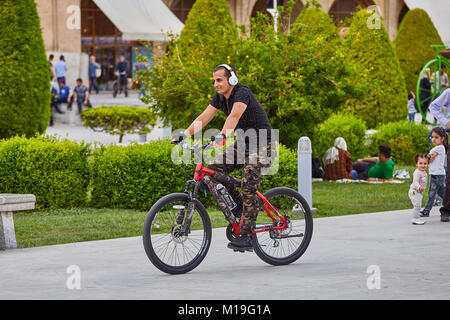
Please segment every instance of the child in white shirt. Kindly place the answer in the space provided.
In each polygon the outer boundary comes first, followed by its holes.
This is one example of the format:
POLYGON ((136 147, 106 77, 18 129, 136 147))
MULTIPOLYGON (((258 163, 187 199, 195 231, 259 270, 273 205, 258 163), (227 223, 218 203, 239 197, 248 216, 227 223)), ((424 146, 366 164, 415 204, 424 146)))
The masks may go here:
POLYGON ((428 192, 428 200, 420 215, 422 217, 428 217, 432 208, 437 193, 443 199, 445 192, 445 185, 446 173, 445 168, 446 154, 448 147, 448 135, 444 128, 440 127, 434 127, 431 132, 431 137, 432 143, 436 146, 429 152, 428 156, 430 160, 429 168, 430 180, 430 184, 428 192))
POLYGON ((427 175, 426 170, 428 166, 429 162, 427 154, 417 154, 415 157, 416 166, 417 168, 413 174, 413 180, 408 194, 410 198, 413 205, 413 219, 411 220, 412 224, 421 225, 425 223, 420 217, 420 211, 422 203, 423 194, 427 184, 427 175))

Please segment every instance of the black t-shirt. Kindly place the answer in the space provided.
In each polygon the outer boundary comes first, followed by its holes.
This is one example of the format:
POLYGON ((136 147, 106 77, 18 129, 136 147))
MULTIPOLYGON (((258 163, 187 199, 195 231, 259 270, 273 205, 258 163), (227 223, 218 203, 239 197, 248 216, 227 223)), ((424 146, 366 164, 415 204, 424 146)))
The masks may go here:
POLYGON ((210 104, 214 107, 223 111, 227 116, 231 113, 234 103, 239 102, 246 104, 247 108, 241 116, 236 128, 237 129, 241 129, 245 131, 252 129, 256 130, 257 137, 259 137, 261 132, 260 130, 266 130, 268 141, 271 141, 271 132, 272 128, 266 112, 248 87, 238 83, 233 89, 228 101, 223 95, 216 93, 212 99, 210 104))

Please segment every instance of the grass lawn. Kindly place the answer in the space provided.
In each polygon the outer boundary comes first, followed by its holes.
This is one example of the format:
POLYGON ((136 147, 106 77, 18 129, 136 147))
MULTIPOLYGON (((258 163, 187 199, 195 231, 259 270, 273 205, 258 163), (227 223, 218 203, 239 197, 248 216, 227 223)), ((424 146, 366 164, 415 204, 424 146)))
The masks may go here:
MULTIPOLYGON (((137 236, 142 235, 142 228, 147 212, 123 209, 102 209, 85 208, 81 209, 51 210, 16 213, 14 217, 17 241, 20 248, 85 241, 137 236)), ((313 206, 319 210, 313 217, 323 217, 394 210, 411 208, 412 206, 407 193, 412 180, 410 179, 401 184, 336 183, 332 182, 313 182, 313 206)), ((228 223, 224 220, 223 215, 216 207, 208 210, 211 216, 213 227, 225 227, 228 223)), ((396 169, 408 169, 411 177, 415 167, 396 167, 396 169)), ((424 202, 428 196, 425 191, 424 202)))

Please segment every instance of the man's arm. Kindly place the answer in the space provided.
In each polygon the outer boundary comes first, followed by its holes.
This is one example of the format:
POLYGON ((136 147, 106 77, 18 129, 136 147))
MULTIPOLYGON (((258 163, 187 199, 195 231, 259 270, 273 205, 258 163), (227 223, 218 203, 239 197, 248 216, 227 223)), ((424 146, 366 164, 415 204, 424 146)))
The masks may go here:
POLYGON ((357 159, 356 163, 357 162, 375 162, 375 163, 379 161, 379 158, 377 157, 371 157, 369 158, 357 159))
POLYGON ((86 91, 85 93, 85 97, 84 104, 86 104, 87 106, 89 95, 89 91, 86 91))
POLYGON ((231 112, 228 116, 226 120, 222 130, 221 133, 227 136, 231 135, 232 133, 235 129, 240 119, 240 118, 246 109, 247 105, 241 102, 235 102, 234 104, 231 112))
POLYGON ((433 116, 445 127, 450 128, 450 123, 448 119, 441 111, 441 107, 445 107, 450 108, 450 89, 446 89, 440 96, 431 103, 429 109, 433 116))
POLYGON ((69 95, 67 99, 68 99, 69 102, 70 100, 74 94, 76 94, 74 89, 72 89, 69 91, 69 95))
POLYGON ((195 133, 203 128, 212 120, 219 110, 211 105, 208 105, 208 106, 192 123, 184 132, 185 135, 189 137, 190 136, 194 135, 195 133))

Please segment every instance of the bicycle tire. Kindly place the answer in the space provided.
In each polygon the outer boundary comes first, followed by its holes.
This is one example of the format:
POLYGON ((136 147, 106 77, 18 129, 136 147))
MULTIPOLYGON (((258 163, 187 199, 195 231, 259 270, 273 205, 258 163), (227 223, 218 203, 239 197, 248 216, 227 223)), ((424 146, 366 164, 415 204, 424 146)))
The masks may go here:
MULTIPOLYGON (((269 201, 277 196, 286 196, 295 199, 301 206, 304 209, 303 212, 305 224, 305 231, 300 244, 292 254, 282 258, 277 258, 270 255, 264 251, 260 242, 258 234, 253 234, 252 241, 254 251, 258 256, 260 258, 267 263, 273 265, 286 265, 296 261, 304 254, 310 243, 313 232, 313 221, 310 207, 304 198, 296 191, 290 188, 284 187, 277 187, 270 190, 263 194, 269 201)), ((264 234, 268 234, 268 232, 263 232, 264 234)), ((287 240, 286 238, 281 240, 287 240)), ((289 245, 292 246, 291 242, 289 245)))
MULTIPOLYGON (((189 272, 198 266, 203 260, 205 258, 211 244, 212 230, 210 219, 207 211, 203 204, 197 200, 195 202, 195 213, 199 214, 203 227, 203 239, 201 242, 198 252, 189 262, 179 266, 171 265, 161 260, 153 245, 152 236, 152 225, 159 212, 168 205, 179 202, 187 204, 190 201, 188 195, 181 193, 172 193, 158 200, 150 209, 146 217, 143 228, 143 243, 145 251, 150 261, 160 270, 169 274, 181 274, 189 272)), ((199 233, 202 231, 191 231, 191 234, 185 237, 187 238, 195 232, 199 233)), ((163 233, 158 235, 160 236, 168 235, 167 233, 163 233)), ((173 227, 171 235, 173 240, 173 227)))
POLYGON ((117 94, 119 89, 117 81, 116 80, 113 84, 113 98, 116 98, 117 94))

